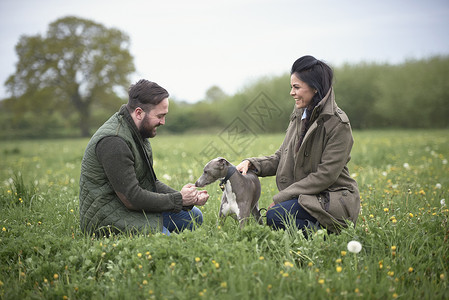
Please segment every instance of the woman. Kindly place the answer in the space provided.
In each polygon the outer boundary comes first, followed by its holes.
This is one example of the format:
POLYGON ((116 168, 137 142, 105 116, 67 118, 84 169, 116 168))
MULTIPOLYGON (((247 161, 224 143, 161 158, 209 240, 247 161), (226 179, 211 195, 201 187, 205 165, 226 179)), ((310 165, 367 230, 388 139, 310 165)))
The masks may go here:
POLYGON ((291 90, 290 95, 295 99, 295 106, 283 143, 274 155, 256 158, 249 158, 243 161, 237 166, 238 170, 244 174, 251 168, 259 176, 263 177, 276 175, 276 182, 279 193, 273 196, 273 201, 267 212, 267 224, 277 229, 285 228, 287 222, 294 221, 298 229, 315 228, 319 226, 327 228, 331 232, 338 233, 342 227, 347 227, 347 220, 355 224, 360 210, 360 200, 358 188, 356 181, 350 177, 347 165, 350 159, 350 154, 353 143, 352 133, 348 117, 336 104, 332 85, 333 77, 333 71, 327 64, 310 56, 303 56, 294 62, 291 71, 291 90))

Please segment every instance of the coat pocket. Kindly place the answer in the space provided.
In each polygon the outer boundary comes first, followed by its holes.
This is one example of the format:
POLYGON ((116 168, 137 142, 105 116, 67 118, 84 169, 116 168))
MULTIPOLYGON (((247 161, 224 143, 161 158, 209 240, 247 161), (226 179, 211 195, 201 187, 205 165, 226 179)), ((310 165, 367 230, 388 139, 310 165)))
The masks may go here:
POLYGON ((298 202, 313 216, 323 225, 334 231, 340 231, 339 226, 346 227, 346 220, 352 221, 355 225, 360 209, 360 201, 358 193, 351 193, 349 190, 344 189, 340 190, 330 191, 325 191, 317 195, 299 195, 298 202))

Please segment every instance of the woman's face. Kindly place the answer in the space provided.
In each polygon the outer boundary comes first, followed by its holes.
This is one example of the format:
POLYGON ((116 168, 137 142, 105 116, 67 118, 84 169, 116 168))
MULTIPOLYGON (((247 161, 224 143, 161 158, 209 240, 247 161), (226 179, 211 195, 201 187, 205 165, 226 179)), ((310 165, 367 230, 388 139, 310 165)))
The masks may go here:
POLYGON ((295 100, 297 109, 304 108, 306 108, 310 103, 312 99, 316 92, 316 90, 312 89, 309 85, 299 79, 295 73, 291 75, 291 89, 290 94, 295 100))

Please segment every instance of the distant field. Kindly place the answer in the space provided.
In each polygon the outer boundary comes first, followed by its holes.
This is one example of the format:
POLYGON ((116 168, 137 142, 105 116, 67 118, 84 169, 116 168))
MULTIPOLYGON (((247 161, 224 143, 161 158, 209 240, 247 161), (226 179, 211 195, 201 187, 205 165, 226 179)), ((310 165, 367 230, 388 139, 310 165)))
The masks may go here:
MULTIPOLYGON (((276 232, 252 223, 243 230, 230 218, 221 228, 216 224, 221 193, 217 183, 206 187, 211 197, 203 208, 204 224, 195 231, 167 237, 159 234, 148 236, 117 236, 94 239, 83 235, 79 230, 78 189, 80 165, 87 139, 59 140, 7 141, 0 144, 0 299, 285 299, 395 299, 440 299, 449 298, 449 231, 447 202, 449 198, 449 130, 410 131, 390 130, 386 131, 358 131, 354 133, 355 143, 349 168, 359 185, 362 198, 362 209, 357 226, 343 231, 340 235, 327 236, 319 230, 311 240, 305 240, 300 232, 293 229, 276 232), (351 239, 362 243, 362 251, 357 254, 349 253, 346 247, 351 239)), ((155 170, 159 179, 177 189, 199 177, 206 162, 220 155, 237 165, 244 157, 274 154, 282 141, 284 134, 244 136, 229 132, 215 135, 158 136, 151 141, 154 152, 155 170)), ((262 194, 259 207, 267 207, 277 190, 273 178, 262 178, 262 194)))

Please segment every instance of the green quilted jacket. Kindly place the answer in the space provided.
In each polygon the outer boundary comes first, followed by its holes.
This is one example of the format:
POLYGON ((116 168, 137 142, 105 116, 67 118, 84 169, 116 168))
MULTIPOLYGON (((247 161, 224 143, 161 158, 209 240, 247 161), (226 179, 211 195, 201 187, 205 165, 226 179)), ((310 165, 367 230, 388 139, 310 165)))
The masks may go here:
POLYGON ((80 186, 79 201, 80 199, 80 217, 81 229, 85 232, 90 234, 95 233, 102 234, 106 234, 110 232, 138 232, 147 233, 155 231, 160 231, 162 228, 162 215, 159 213, 152 213, 141 211, 128 210, 116 194, 108 180, 101 165, 96 156, 96 146, 99 141, 105 137, 110 136, 117 136, 122 138, 128 145, 132 152, 135 159, 135 170, 137 178, 141 187, 150 191, 156 192, 156 180, 152 166, 152 152, 150 144, 147 140, 142 140, 126 119, 130 117, 124 105, 122 108, 100 127, 90 140, 86 148, 81 167, 80 186))

